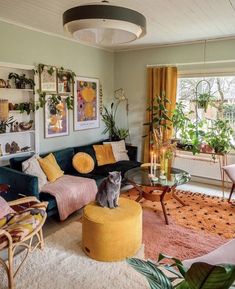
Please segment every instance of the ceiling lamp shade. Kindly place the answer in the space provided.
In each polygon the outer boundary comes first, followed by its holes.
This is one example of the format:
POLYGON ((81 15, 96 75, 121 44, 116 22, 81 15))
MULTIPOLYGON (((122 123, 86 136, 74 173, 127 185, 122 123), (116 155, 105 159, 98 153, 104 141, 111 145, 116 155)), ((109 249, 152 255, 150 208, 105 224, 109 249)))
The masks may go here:
POLYGON ((134 10, 123 7, 109 5, 106 0, 98 4, 91 4, 78 6, 65 11, 63 15, 63 24, 66 31, 73 35, 74 38, 82 42, 93 44, 97 44, 101 46, 114 46, 120 44, 131 42, 146 35, 146 18, 138 12, 134 10))

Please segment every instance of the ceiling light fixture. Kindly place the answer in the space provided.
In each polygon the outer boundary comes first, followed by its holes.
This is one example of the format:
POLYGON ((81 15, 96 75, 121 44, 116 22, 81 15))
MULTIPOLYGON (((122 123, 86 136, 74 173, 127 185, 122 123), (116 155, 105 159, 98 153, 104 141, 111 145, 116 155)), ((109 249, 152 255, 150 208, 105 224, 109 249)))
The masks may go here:
POLYGON ((128 8, 110 5, 108 1, 102 1, 101 3, 95 4, 90 4, 74 7, 64 12, 63 17, 63 23, 65 30, 72 34, 74 38, 82 42, 93 44, 97 44, 101 46, 114 46, 120 44, 131 42, 142 37, 146 34, 146 18, 140 13, 134 10, 128 8))

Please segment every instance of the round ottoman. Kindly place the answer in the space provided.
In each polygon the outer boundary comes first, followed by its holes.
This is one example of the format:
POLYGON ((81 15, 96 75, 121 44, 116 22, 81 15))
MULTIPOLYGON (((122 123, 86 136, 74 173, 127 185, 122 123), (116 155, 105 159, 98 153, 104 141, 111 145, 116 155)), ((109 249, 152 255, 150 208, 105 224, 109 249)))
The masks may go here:
POLYGON ((84 208, 82 228, 82 246, 85 253, 92 258, 99 261, 118 261, 135 255, 142 243, 142 209, 139 203, 125 198, 119 198, 119 207, 114 209, 104 208, 101 207, 94 202, 90 203, 84 208))

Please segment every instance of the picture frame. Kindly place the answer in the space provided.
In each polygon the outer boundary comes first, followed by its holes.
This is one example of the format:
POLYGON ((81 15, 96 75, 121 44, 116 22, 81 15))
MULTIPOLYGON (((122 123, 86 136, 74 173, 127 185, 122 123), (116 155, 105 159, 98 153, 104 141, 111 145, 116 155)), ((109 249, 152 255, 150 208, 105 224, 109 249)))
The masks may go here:
POLYGON ((40 68, 39 72, 39 76, 40 88, 41 92, 53 93, 57 93, 57 72, 56 67, 48 65, 41 65, 40 68))
POLYGON ((66 97, 60 96, 61 99, 57 105, 53 101, 53 96, 51 95, 46 95, 45 116, 45 138, 51 138, 56 137, 65 136, 69 135, 69 114, 68 109, 66 103, 66 97))
POLYGON ((74 94, 74 80, 72 72, 70 70, 58 69, 57 70, 57 93, 60 95, 69 95, 73 96, 74 94))
POLYGON ((99 97, 99 79, 95 78, 83 77, 77 77, 75 81, 75 85, 74 110, 74 131, 81 130, 92 129, 100 127, 100 120, 99 97))

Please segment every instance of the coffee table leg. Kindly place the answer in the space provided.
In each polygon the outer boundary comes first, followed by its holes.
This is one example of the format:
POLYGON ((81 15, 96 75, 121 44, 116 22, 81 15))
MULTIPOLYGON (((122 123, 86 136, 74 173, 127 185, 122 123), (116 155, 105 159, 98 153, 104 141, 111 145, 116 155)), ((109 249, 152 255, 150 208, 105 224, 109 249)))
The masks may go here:
POLYGON ((164 198, 166 194, 169 190, 169 189, 167 186, 163 191, 161 195, 160 196, 160 201, 162 208, 166 224, 169 225, 169 223, 166 210, 164 202, 164 198))
POLYGON ((173 188, 172 193, 172 197, 180 203, 181 205, 186 206, 186 205, 179 197, 175 195, 174 190, 173 188))
POLYGON ((131 182, 129 181, 130 184, 133 185, 134 188, 138 191, 139 195, 136 199, 136 200, 134 201, 139 202, 142 200, 143 196, 143 191, 141 187, 142 186, 138 186, 133 182, 131 182))

